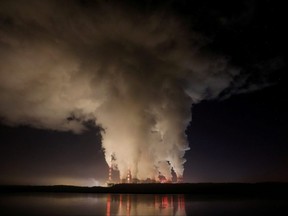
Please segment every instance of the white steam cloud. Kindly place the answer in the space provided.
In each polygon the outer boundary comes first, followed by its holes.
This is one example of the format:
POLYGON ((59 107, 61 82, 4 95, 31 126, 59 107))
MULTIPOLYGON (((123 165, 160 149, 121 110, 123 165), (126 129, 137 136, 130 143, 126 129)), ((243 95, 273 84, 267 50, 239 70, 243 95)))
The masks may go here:
POLYGON ((28 125, 39 128, 80 133, 84 130, 86 121, 93 121, 104 129, 102 133, 102 143, 107 163, 120 171, 121 178, 125 177, 129 169, 137 179, 156 178, 160 174, 171 180, 171 168, 179 176, 183 175, 184 154, 189 148, 185 135, 185 130, 191 118, 191 105, 203 99, 215 98, 228 86, 237 72, 228 65, 225 58, 201 51, 204 40, 200 35, 187 30, 181 22, 171 16, 161 16, 156 13, 150 14, 137 12, 132 9, 99 3, 85 7, 73 1, 33 1, 1 1, 0 6, 0 119, 8 125, 28 125), (111 165, 111 155, 115 156, 111 165))

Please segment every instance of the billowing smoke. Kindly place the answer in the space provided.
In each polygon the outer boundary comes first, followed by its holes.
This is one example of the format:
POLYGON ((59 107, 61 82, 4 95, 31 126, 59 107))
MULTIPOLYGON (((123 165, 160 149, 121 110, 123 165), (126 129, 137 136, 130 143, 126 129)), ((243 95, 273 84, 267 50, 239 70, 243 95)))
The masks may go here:
POLYGON ((183 175, 184 154, 189 148, 185 135, 185 130, 191 118, 191 105, 205 99, 215 98, 228 86, 237 72, 229 66, 226 59, 217 55, 203 51, 204 37, 186 28, 184 23, 172 16, 167 14, 140 12, 127 7, 97 2, 88 6, 75 1, 9 1, 0 2, 0 116, 3 123, 10 125, 29 125, 33 127, 61 131, 72 131, 80 134, 85 128, 85 122, 93 121, 102 128, 102 143, 108 165, 120 171, 120 175, 123 179, 130 169, 132 176, 139 179, 156 178, 160 174, 168 179, 172 179, 172 168, 178 177, 183 175))

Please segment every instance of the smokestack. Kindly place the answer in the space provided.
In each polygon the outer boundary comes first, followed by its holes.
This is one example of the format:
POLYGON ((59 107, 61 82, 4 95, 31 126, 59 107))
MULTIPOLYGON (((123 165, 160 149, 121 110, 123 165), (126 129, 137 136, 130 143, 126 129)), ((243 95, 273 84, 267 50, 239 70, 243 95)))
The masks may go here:
POLYGON ((111 155, 111 159, 109 169, 109 181, 112 182, 112 164, 114 157, 113 159, 113 155, 111 155))
POLYGON ((127 178, 127 183, 131 183, 131 171, 132 170, 128 169, 127 178))
POLYGON ((109 166, 109 180, 108 178, 109 182, 112 182, 112 166, 109 166))
POLYGON ((182 183, 183 181, 183 176, 177 176, 177 183, 182 183))
POLYGON ((113 155, 111 155, 111 162, 109 166, 109 173, 108 180, 108 184, 111 184, 112 182, 112 167, 113 155))

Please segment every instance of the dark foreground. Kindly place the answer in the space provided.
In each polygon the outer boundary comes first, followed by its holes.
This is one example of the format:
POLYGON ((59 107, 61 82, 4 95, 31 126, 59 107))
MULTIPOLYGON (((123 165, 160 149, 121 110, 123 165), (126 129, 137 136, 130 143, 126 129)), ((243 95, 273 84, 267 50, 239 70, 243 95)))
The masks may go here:
POLYGON ((247 183, 184 183, 180 184, 118 184, 111 187, 90 187, 68 186, 59 185, 55 186, 0 186, 0 194, 19 193, 88 193, 123 194, 182 194, 191 196, 197 198, 219 198, 223 197, 234 198, 263 198, 274 199, 275 197, 284 199, 288 199, 288 183, 255 183, 251 184, 247 183))

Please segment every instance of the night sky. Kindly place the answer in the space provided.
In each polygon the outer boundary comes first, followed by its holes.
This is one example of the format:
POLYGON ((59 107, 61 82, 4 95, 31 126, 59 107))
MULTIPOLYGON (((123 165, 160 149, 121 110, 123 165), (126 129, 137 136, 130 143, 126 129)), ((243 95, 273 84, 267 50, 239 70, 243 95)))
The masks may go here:
MULTIPOLYGON (((7 72, 13 74, 13 62, 12 57, 17 61, 21 53, 16 55, 17 46, 24 46, 29 56, 29 48, 37 39, 37 45, 57 42, 65 54, 60 54, 56 65, 67 65, 71 59, 81 59, 83 70, 92 68, 94 60, 109 63, 103 56, 119 56, 118 51, 113 51, 116 41, 105 41, 103 47, 86 40, 74 42, 75 36, 67 37, 67 43, 61 42, 66 40, 66 36, 54 22, 59 21, 64 29, 72 23, 66 21, 70 17, 58 16, 63 11, 67 12, 70 7, 74 23, 78 19, 81 26, 90 25, 85 22, 84 15, 74 15, 73 11, 88 11, 92 14, 104 5, 104 13, 110 12, 108 17, 129 15, 123 20, 137 17, 135 28, 142 28, 139 37, 135 32, 135 51, 141 58, 148 59, 145 63, 129 63, 129 65, 148 66, 144 70, 151 71, 147 76, 152 76, 155 68, 149 65, 158 63, 148 56, 149 51, 142 53, 142 42, 149 48, 154 36, 149 39, 147 35, 142 36, 141 32, 145 32, 145 18, 152 14, 179 20, 186 30, 184 35, 198 38, 195 43, 202 43, 196 50, 201 53, 205 53, 203 62, 195 57, 196 64, 213 62, 215 58, 223 57, 227 63, 225 71, 229 71, 233 68, 238 71, 226 85, 220 88, 216 81, 215 88, 206 88, 203 96, 191 101, 188 108, 193 114, 185 132, 191 149, 185 152, 184 175, 184 182, 243 182, 288 181, 288 117, 286 67, 285 53, 286 49, 284 3, 273 1, 188 1, 74 1, 70 1, 40 1, 35 5, 42 10, 32 9, 37 1, 27 1, 23 14, 36 20, 34 24, 26 25, 26 20, 21 18, 19 1, 0 1, 0 28, 0 59, 9 55, 9 59, 0 60, 0 92, 0 138, 0 184, 32 184, 49 185, 53 184, 96 185, 105 183, 108 176, 108 168, 101 143, 103 131, 101 121, 97 127, 98 118, 92 118, 84 112, 79 114, 75 112, 68 116, 63 112, 55 112, 55 116, 59 116, 69 122, 75 122, 75 126, 60 125, 54 120, 48 124, 44 123, 50 116, 42 113, 38 115, 38 109, 27 109, 26 105, 31 102, 31 106, 37 106, 26 93, 21 96, 24 102, 18 102, 19 99, 6 99, 13 96, 17 90, 8 90, 7 72), (39 13, 56 15, 54 20, 41 20, 39 13), (124 13, 114 14, 115 8, 120 8, 124 13), (87 128, 83 130, 77 126, 79 122, 87 128), (54 31, 49 31, 51 23, 56 26, 54 31), (32 111, 38 118, 27 117, 32 111), (100 55, 92 49, 103 49, 100 55), (42 2, 47 2, 54 7, 46 7, 42 2), (26 110, 23 115, 13 110, 26 110), (77 51, 77 55, 70 58, 70 54, 77 51), (52 8, 57 6, 55 14, 52 8)), ((183 55, 178 53, 186 53, 187 49, 174 49, 175 44, 170 43, 163 50, 176 50, 171 65, 183 55)), ((121 101, 113 104, 117 113, 121 108, 121 101)), ((41 59, 33 59, 37 67, 41 68, 41 59)), ((77 34, 90 35, 84 30, 78 29, 77 34)), ((29 73, 25 66, 17 67, 24 70, 22 74, 29 73)), ((46 76, 36 81, 50 82, 46 76)), ((46 103, 41 103, 40 109, 45 111, 46 103)), ((123 26, 125 32, 126 27, 120 20, 116 25, 123 26)), ((113 34, 108 26, 104 33, 113 34)), ((155 69, 164 70, 163 63, 155 69)), ((135 84, 139 80, 133 78, 129 81, 135 84)), ((45 101, 49 96, 49 92, 41 99, 45 101)), ((73 83, 77 83, 81 79, 76 77, 73 83)), ((11 78, 17 80, 17 74, 11 78)), ((104 14, 102 22, 108 15, 104 14)), ((147 80, 150 84, 154 78, 147 80)), ((176 41, 181 39, 177 34, 176 41)), ((94 40, 100 40, 101 35, 94 40)), ((189 74, 184 78, 190 79, 189 74)), ((117 172, 113 174, 116 179, 117 172)), ((55 106, 51 107, 52 113, 55 106)), ((77 96, 77 100, 83 96, 77 96)))

